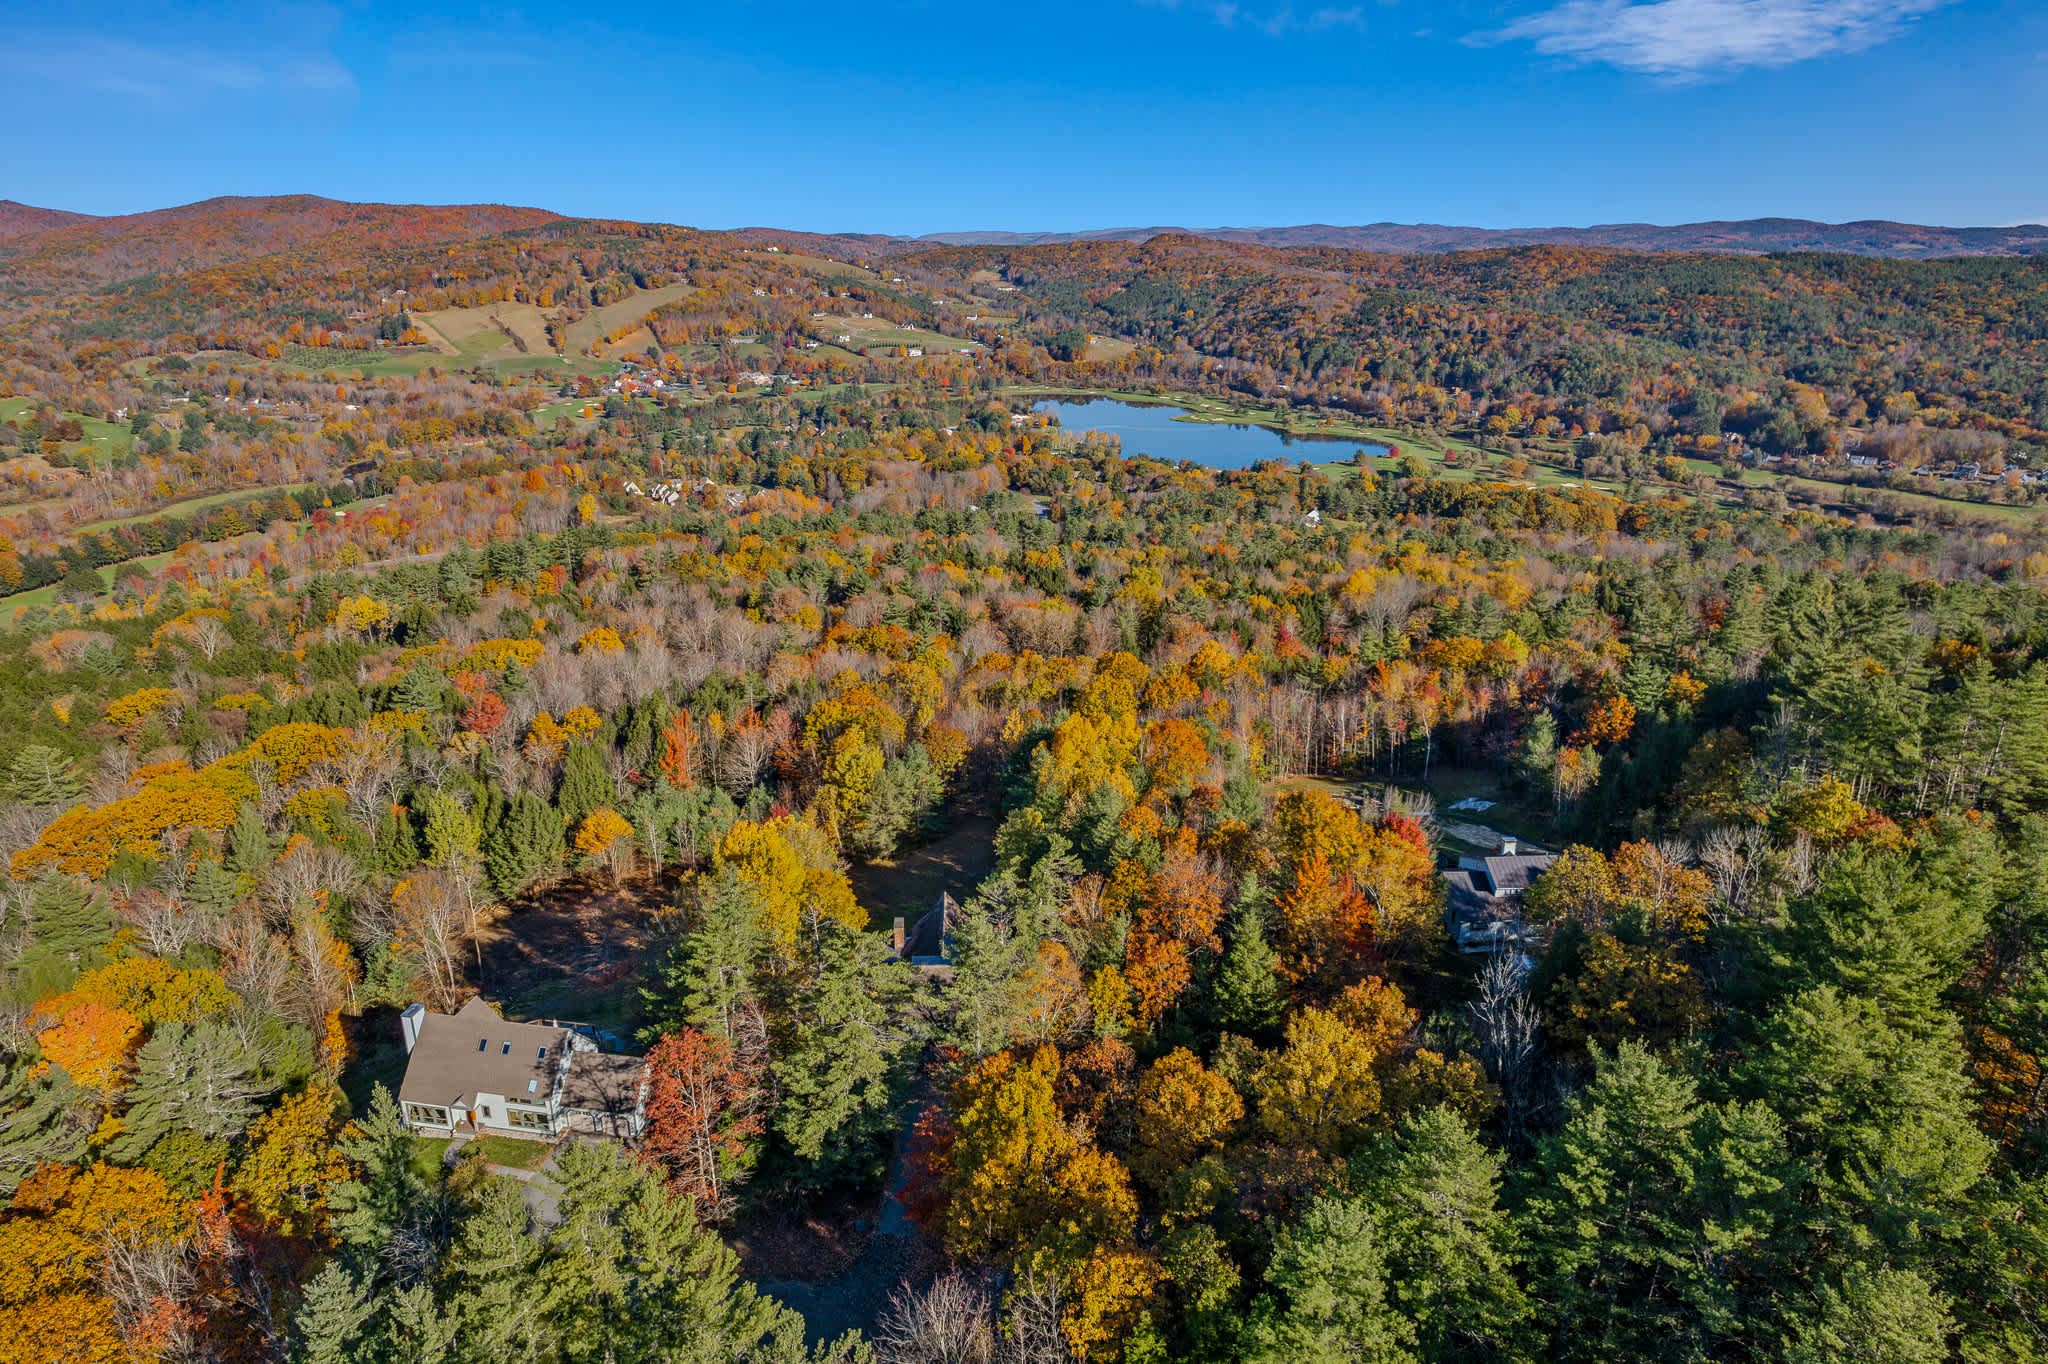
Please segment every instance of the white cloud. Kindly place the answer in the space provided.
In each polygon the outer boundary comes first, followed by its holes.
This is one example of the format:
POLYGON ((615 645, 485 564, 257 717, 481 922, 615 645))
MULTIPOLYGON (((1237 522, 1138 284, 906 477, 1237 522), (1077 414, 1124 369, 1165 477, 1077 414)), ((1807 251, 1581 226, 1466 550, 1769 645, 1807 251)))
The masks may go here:
POLYGON ((279 100, 292 105, 353 102, 358 93, 357 79, 330 47, 334 24, 331 10, 277 6, 258 24, 219 25, 219 38, 197 43, 167 32, 114 38, 100 30, 68 28, 23 31, 11 43, 16 80, 171 106, 242 97, 279 100))
POLYGON ((1646 0, 1566 0, 1552 8, 1523 18, 1496 32, 1474 36, 1475 42, 1530 41, 1538 52, 1672 78, 1691 79, 1756 67, 1781 67, 1828 54, 1859 51, 1894 37, 1907 23, 1954 0, 1646 0))
POLYGON ((1138 0, 1145 6, 1206 15, 1225 29, 1252 29, 1276 37, 1291 33, 1324 31, 1341 28, 1365 29, 1365 18, 1363 6, 1298 9, 1292 5, 1250 4, 1229 0, 1138 0))

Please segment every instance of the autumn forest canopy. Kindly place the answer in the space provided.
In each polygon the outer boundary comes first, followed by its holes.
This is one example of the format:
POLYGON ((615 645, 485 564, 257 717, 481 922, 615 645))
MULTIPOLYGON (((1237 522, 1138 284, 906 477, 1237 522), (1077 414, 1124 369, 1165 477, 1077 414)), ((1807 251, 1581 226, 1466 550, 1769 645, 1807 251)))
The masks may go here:
POLYGON ((2048 256, 1920 260, 1529 247, 1414 256, 1194 238, 970 246, 570 219, 526 209, 346 205, 302 196, 43 225, 0 237, 0 1311, 0 1362, 907 1364, 2048 1360, 2048 256), (487 1096, 419 1102, 419 1032, 486 1006, 630 1077, 603 1131, 499 1128, 487 1096), (1113 398, 1315 439, 1240 471, 1169 461, 1039 411, 1053 397, 1113 398))

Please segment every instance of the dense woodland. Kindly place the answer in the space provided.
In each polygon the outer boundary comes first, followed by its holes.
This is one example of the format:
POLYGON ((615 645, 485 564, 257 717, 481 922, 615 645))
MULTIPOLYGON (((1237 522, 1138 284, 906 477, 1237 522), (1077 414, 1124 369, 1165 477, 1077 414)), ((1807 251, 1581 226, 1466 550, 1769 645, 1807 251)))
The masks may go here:
POLYGON ((1415 258, 1179 240, 855 255, 873 244, 462 214, 424 220, 295 202, 124 239, 74 226, 0 242, 0 477, 0 854, 0 1361, 963 1361, 1997 1361, 2048 1359, 2048 539, 2017 476, 1979 494, 2006 515, 1751 497, 1687 466, 1762 447, 1822 474, 1853 450, 2039 468, 2048 435, 2048 261, 1645 257, 1547 248, 1415 258), (573 997, 651 1061, 645 1138, 557 1151, 544 1207, 478 1143, 450 1164, 399 1122, 396 1009, 493 993, 484 954, 568 908, 599 905, 652 945, 573 997), (1222 472, 1140 458, 1028 415, 1048 388, 1238 395, 1500 456, 1476 466, 1406 454, 1222 472), (1498 825, 1563 853, 1524 895, 1527 953, 1461 955, 1446 933, 1442 869, 1478 847, 1451 800, 1476 792, 1498 825), (767 1265, 767 1230, 807 1216, 867 1238, 892 1202, 912 1224, 859 1322, 803 1318, 790 1282, 842 1283, 872 1256, 767 1265), (950 972, 919 971, 891 954, 891 875, 980 828, 980 877, 957 885, 950 972), (532 306, 555 352, 524 368, 425 357, 418 318, 497 303, 532 306), (836 318, 861 314, 974 342, 937 355, 828 347, 836 318), (676 284, 678 296, 576 350, 565 339, 592 312, 676 284), (610 392, 626 360, 661 391, 610 392))

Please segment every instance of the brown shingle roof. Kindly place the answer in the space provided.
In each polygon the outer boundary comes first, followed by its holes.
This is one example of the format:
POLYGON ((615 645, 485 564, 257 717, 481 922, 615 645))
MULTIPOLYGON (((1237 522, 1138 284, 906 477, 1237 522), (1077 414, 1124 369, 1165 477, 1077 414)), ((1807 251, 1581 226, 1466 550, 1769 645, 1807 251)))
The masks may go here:
POLYGON ((1483 859, 1486 873, 1496 894, 1505 894, 1524 889, 1557 860, 1553 854, 1493 855, 1483 859))
POLYGON ((453 1016, 428 1013, 420 1020, 420 1034, 408 1061, 398 1098, 405 1102, 460 1108, 471 1107, 480 1093, 501 1095, 511 1102, 546 1103, 569 1038, 565 1028, 506 1022, 487 1004, 476 998, 453 1016))
POLYGON ((611 1114, 631 1114, 639 1108, 641 1090, 647 1071, 646 1058, 589 1051, 573 1052, 563 1085, 562 1104, 564 1108, 611 1114))

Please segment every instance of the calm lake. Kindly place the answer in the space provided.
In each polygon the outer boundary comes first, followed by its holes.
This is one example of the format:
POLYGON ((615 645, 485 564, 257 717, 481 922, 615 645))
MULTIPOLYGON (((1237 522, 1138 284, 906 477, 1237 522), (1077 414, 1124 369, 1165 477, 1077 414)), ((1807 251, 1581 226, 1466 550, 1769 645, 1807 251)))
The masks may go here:
POLYGON ((1290 437, 1255 425, 1198 423, 1175 420, 1184 410, 1176 407, 1136 405, 1115 400, 1099 399, 1084 401, 1044 401, 1034 404, 1034 411, 1056 415, 1065 430, 1075 433, 1093 431, 1118 436, 1125 456, 1145 455, 1168 461, 1187 460, 1216 469, 1242 469, 1262 460, 1279 459, 1324 463, 1347 459, 1352 451, 1362 448, 1374 457, 1385 455, 1386 447, 1350 438, 1290 437))

